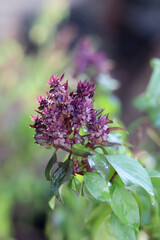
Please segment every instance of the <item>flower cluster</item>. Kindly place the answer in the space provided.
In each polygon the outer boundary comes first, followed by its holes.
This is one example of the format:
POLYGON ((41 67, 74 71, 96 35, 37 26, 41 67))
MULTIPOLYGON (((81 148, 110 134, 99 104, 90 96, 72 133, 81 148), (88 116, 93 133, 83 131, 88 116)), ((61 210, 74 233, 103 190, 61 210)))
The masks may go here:
POLYGON ((59 79, 56 75, 52 75, 48 83, 50 86, 50 91, 46 93, 48 95, 45 97, 41 96, 37 99, 39 106, 37 112, 37 116, 32 116, 32 120, 34 121, 34 124, 29 126, 35 129, 36 133, 34 137, 36 143, 44 147, 49 147, 53 146, 57 149, 60 148, 70 152, 71 146, 78 143, 83 145, 84 144, 94 150, 95 145, 105 145, 109 144, 107 140, 108 138, 108 134, 112 128, 108 128, 108 124, 112 122, 108 119, 108 115, 102 116, 101 114, 103 110, 96 111, 94 108, 93 99, 94 93, 95 91, 94 84, 86 81, 77 83, 77 91, 69 93, 68 88, 68 82, 60 84, 64 77, 63 74, 59 79), (82 129, 84 130, 82 135, 82 129))
POLYGON ((81 74, 83 73, 87 73, 89 72, 91 77, 93 78, 97 76, 100 73, 108 73, 109 69, 110 69, 110 65, 107 59, 105 54, 103 52, 99 52, 95 50, 91 41, 89 38, 83 38, 80 42, 78 46, 77 50, 75 54, 75 74, 76 76, 81 74))

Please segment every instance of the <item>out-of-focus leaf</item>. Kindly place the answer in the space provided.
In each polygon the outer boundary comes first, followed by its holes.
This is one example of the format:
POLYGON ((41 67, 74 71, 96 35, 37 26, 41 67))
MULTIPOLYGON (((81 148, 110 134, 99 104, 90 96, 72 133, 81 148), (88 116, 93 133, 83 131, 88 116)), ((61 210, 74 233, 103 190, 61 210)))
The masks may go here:
POLYGON ((104 156, 104 155, 97 153, 96 154, 89 156, 88 157, 88 161, 91 168, 95 170, 106 180, 108 180, 109 176, 110 169, 109 166, 108 162, 107 162, 105 157, 104 156))
POLYGON ((45 175, 46 179, 50 181, 52 179, 51 174, 51 170, 53 166, 57 161, 57 156, 55 151, 53 155, 54 156, 52 156, 47 165, 45 171, 45 175))
POLYGON ((139 206, 140 215, 141 223, 140 225, 143 226, 149 224, 151 220, 151 211, 152 209, 151 200, 148 194, 147 193, 142 187, 133 185, 128 188, 132 191, 139 206))
POLYGON ((160 103, 155 100, 158 100, 159 95, 160 91, 159 76, 160 78, 160 60, 158 59, 153 59, 151 65, 152 63, 153 71, 150 82, 149 83, 146 90, 147 93, 149 98, 150 98, 151 104, 153 106, 158 106, 156 105, 160 103))
POLYGON ((138 205, 136 201, 131 192, 124 188, 125 187, 117 184, 114 184, 111 191, 111 199, 112 201, 111 206, 115 214, 123 223, 137 231, 138 231, 140 223, 139 210, 138 205))
POLYGON ((108 75, 104 74, 100 74, 97 79, 98 83, 102 88, 103 90, 108 91, 114 91, 118 89, 120 84, 119 83, 116 79, 113 79, 110 75, 106 74, 108 75))
POLYGON ((92 234, 92 238, 90 239, 97 240, 117 240, 117 238, 113 235, 111 225, 111 216, 112 210, 110 206, 102 203, 100 204, 98 204, 98 206, 94 208, 89 217, 87 223, 87 225, 90 229, 92 234))
POLYGON ((49 204, 50 208, 53 210, 54 210, 55 204, 55 196, 54 196, 50 199, 49 204))
POLYGON ((146 170, 151 178, 151 179, 154 178, 160 178, 160 172, 157 171, 153 169, 146 169, 146 170))
POLYGON ((67 159, 53 174, 52 176, 51 185, 53 192, 56 195, 58 195, 58 190, 61 185, 70 180, 71 175, 73 171, 73 162, 69 159, 67 159))
POLYGON ((129 227, 127 226, 122 222, 113 214, 112 214, 111 218, 111 222, 112 230, 114 234, 118 239, 119 240, 136 240, 136 238, 135 231, 129 227))
POLYGON ((112 213, 112 210, 110 206, 108 204, 107 206, 102 203, 101 204, 97 204, 99 205, 93 208, 95 209, 92 209, 91 213, 89 214, 85 221, 88 227, 90 228, 94 227, 95 223, 96 225, 97 219, 100 223, 100 221, 104 220, 104 218, 107 218, 105 217, 112 213))
POLYGON ((160 127, 160 106, 157 107, 152 109, 149 109, 148 114, 150 118, 152 121, 153 126, 156 127, 160 127))
POLYGON ((95 240, 117 240, 117 239, 113 234, 111 227, 110 218, 108 220, 108 218, 106 219, 100 223, 97 229, 92 233, 93 237, 92 239, 95 240))
POLYGON ((105 106, 106 108, 105 110, 104 108, 103 114, 108 114, 109 112, 111 120, 114 116, 119 116, 121 111, 121 105, 120 101, 116 96, 112 95, 110 95, 106 97, 106 94, 97 94, 96 98, 95 99, 95 105, 97 109, 103 109, 105 106))
POLYGON ((132 185, 130 184, 138 185, 145 189, 151 196, 153 201, 154 201, 154 196, 153 187, 149 176, 147 172, 140 163, 136 160, 128 156, 120 154, 116 154, 118 155, 106 155, 106 158, 113 167, 117 172, 120 177, 126 186, 127 185, 132 185))
POLYGON ((144 93, 143 93, 134 100, 133 103, 136 108, 142 111, 143 111, 147 112, 152 121, 152 122, 155 127, 159 127, 160 125, 160 100, 159 102, 160 96, 160 86, 159 82, 160 76, 160 60, 158 59, 153 59, 152 62, 153 72, 151 78, 147 87, 144 93))
POLYGON ((76 156, 81 156, 86 157, 90 155, 91 155, 91 149, 84 146, 80 144, 75 144, 72 146, 72 150, 73 154, 78 155, 76 156))
POLYGON ((111 202, 109 190, 109 187, 107 183, 102 176, 96 173, 95 173, 88 172, 84 174, 84 181, 85 185, 92 196, 96 199, 102 202, 111 202))
POLYGON ((29 36, 31 40, 35 43, 39 45, 46 43, 49 39, 50 36, 51 38, 51 33, 54 34, 55 30, 56 29, 58 24, 67 17, 67 7, 68 3, 60 0, 59 1, 55 1, 51 2, 48 10, 47 10, 44 8, 40 16, 37 17, 30 31, 29 36))

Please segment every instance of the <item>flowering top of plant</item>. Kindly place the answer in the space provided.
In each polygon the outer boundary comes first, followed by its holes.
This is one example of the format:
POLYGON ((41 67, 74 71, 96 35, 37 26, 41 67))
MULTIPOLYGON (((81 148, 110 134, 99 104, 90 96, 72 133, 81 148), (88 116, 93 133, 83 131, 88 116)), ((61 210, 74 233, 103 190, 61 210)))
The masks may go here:
POLYGON ((68 93, 68 82, 60 84, 64 77, 64 74, 59 78, 53 74, 48 83, 50 86, 50 91, 48 92, 46 98, 40 95, 37 100, 39 104, 38 110, 36 111, 39 115, 31 117, 35 124, 29 126, 35 129, 36 133, 34 137, 36 143, 42 146, 47 148, 52 146, 57 149, 61 148, 62 149, 71 152, 72 145, 77 144, 84 145, 93 149, 97 145, 108 145, 108 135, 111 130, 115 130, 107 125, 113 121, 108 120, 108 115, 102 116, 101 114, 103 110, 98 111, 94 109, 93 98, 95 90, 94 84, 86 81, 77 83, 77 91, 68 93))
MULTIPOLYGON (((78 194, 84 195, 87 200, 106 203, 105 207, 109 208, 115 220, 119 225, 123 232, 127 232, 127 236, 131 239, 135 240, 135 233, 139 230, 140 222, 139 206, 132 192, 132 186, 138 187, 138 193, 134 188, 134 192, 139 198, 139 189, 145 190, 150 196, 152 202, 155 203, 154 189, 152 185, 150 174, 159 178, 159 173, 153 172, 149 172, 136 160, 126 155, 122 154, 120 148, 116 152, 107 148, 115 144, 109 141, 109 136, 110 132, 121 128, 107 126, 112 122, 107 115, 102 116, 103 110, 95 110, 93 100, 95 89, 94 84, 86 81, 78 82, 76 91, 72 92, 68 92, 68 82, 62 83, 64 75, 59 78, 53 74, 48 82, 50 88, 45 97, 42 96, 38 97, 39 106, 37 112, 38 116, 31 116, 34 123, 30 126, 35 129, 36 133, 34 137, 36 143, 46 148, 51 147, 55 148, 54 152, 46 167, 45 173, 46 179, 50 181, 54 196, 61 200, 61 188, 65 182, 69 182, 70 188, 78 194), (57 161, 57 157, 56 153, 58 149, 65 150, 68 154, 67 158, 64 162, 57 161)), ((124 235, 119 239, 124 239, 124 235)), ((145 200, 149 202, 148 198, 145 200)))
POLYGON ((75 56, 75 75, 78 75, 84 73, 88 73, 89 71, 89 75, 93 77, 97 76, 100 73, 108 73, 109 69, 110 69, 110 65, 107 59, 105 54, 102 52, 96 51, 91 40, 88 38, 83 38, 80 42, 77 49, 75 56))
POLYGON ((34 136, 36 143, 47 148, 54 147, 55 151, 45 170, 47 180, 50 180, 52 184, 52 189, 57 198, 59 195, 59 187, 66 181, 70 180, 71 176, 75 176, 77 174, 84 175, 85 172, 94 172, 94 167, 91 167, 88 161, 88 156, 92 155, 93 150, 98 147, 111 146, 115 144, 108 141, 108 134, 112 131, 118 129, 107 125, 113 122, 108 117, 108 115, 102 116, 103 109, 98 111, 94 109, 93 98, 95 90, 93 83, 85 81, 77 83, 77 91, 71 92, 68 91, 68 80, 64 84, 60 84, 64 77, 64 74, 59 78, 53 74, 48 82, 50 88, 49 92, 46 92, 46 98, 40 95, 37 100, 39 104, 38 110, 36 110, 38 116, 32 116, 31 118, 34 122, 34 124, 29 126, 35 129, 36 133, 34 136), (57 161, 56 152, 59 148, 69 153, 68 159, 60 165, 58 169, 51 175, 50 173, 53 166, 57 161))

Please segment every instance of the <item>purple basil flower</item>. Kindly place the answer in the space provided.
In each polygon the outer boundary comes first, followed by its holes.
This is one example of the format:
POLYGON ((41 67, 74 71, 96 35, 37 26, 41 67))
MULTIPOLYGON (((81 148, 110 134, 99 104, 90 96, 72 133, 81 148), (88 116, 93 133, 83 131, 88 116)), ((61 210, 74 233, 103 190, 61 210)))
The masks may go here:
POLYGON ((103 52, 99 52, 95 50, 91 40, 88 38, 83 38, 80 42, 77 48, 77 50, 75 54, 75 76, 79 75, 83 73, 89 73, 90 77, 94 78, 100 73, 108 73, 109 69, 110 69, 110 65, 105 54, 103 52))
POLYGON ((38 110, 35 111, 39 114, 36 116, 32 116, 31 118, 34 123, 31 127, 35 129, 36 133, 34 137, 36 143, 44 147, 49 147, 53 146, 57 149, 60 148, 67 151, 71 153, 71 148, 73 144, 79 143, 83 145, 85 143, 89 147, 93 149, 97 145, 108 145, 108 135, 110 131, 115 128, 109 128, 108 124, 112 122, 108 119, 108 115, 102 116, 101 114, 103 110, 96 111, 94 108, 93 99, 94 94, 95 90, 94 84, 88 81, 79 82, 77 85, 77 91, 69 93, 68 90, 68 81, 62 85, 61 82, 64 76, 63 74, 59 79, 56 75, 52 75, 48 83, 50 86, 50 91, 45 94, 47 94, 46 98, 40 95, 37 100, 39 105, 38 110), (85 135, 80 135, 80 129, 85 129, 85 135))

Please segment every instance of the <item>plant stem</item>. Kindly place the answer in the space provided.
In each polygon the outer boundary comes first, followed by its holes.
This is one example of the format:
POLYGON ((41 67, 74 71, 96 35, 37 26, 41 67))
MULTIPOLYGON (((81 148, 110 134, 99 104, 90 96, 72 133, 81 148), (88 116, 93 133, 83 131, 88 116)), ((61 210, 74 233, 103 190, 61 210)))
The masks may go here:
POLYGON ((115 172, 111 178, 110 181, 112 183, 117 174, 117 172, 115 172))

